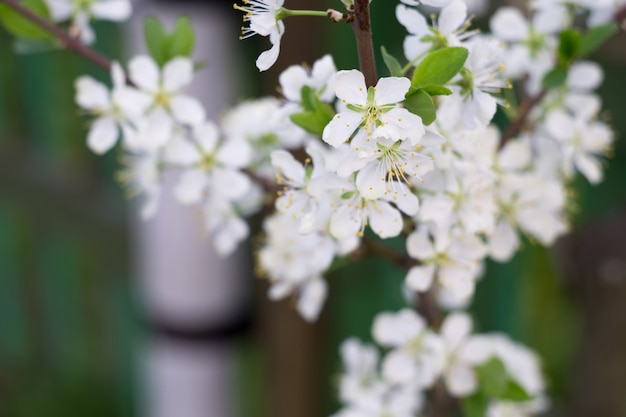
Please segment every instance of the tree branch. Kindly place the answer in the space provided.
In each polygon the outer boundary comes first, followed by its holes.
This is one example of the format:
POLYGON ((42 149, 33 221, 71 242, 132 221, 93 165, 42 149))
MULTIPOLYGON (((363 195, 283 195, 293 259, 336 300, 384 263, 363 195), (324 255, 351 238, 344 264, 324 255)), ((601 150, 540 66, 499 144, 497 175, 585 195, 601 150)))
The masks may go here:
POLYGON ((361 71, 364 75, 367 87, 372 87, 376 85, 377 81, 377 76, 376 65, 374 55, 373 42, 371 28, 369 0, 354 0, 354 20, 351 21, 351 25, 354 31, 356 40, 360 67, 361 71))
MULTIPOLYGON (((373 255, 378 256, 387 260, 406 271, 415 266, 419 265, 418 261, 391 248, 369 237, 363 238, 363 247, 367 255, 373 255)), ((418 311, 426 320, 429 326, 436 329, 440 326, 442 320, 441 313, 436 302, 433 290, 432 289, 426 292, 422 292, 418 293, 418 311)))
MULTIPOLYGON (((77 39, 73 38, 60 28, 54 24, 40 16, 16 0, 0 0, 2 2, 33 23, 37 25, 52 35, 65 47, 70 50, 83 56, 108 72, 111 72, 111 61, 91 48, 83 44, 77 39)), ((131 83, 130 79, 126 76, 128 82, 131 83)))

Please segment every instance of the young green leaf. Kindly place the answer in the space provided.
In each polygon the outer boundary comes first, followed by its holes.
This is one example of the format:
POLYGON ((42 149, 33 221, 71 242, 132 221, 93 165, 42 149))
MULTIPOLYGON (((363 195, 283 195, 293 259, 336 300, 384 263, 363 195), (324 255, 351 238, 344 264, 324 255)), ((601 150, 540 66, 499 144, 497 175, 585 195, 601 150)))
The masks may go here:
POLYGON ((581 42, 581 37, 579 32, 575 30, 564 30, 560 35, 558 50, 558 57, 559 63, 563 66, 569 66, 573 60, 575 60, 579 54, 581 42))
POLYGON ((556 67, 546 73, 542 81, 542 85, 544 89, 552 89, 557 88, 561 86, 565 83, 567 76, 567 69, 562 67, 556 67))
POLYGON ((610 23, 598 26, 597 26, 590 29, 581 37, 579 55, 583 57, 593 52, 609 38, 615 34, 618 30, 618 27, 616 23, 610 23))
POLYGON ((403 77, 404 75, 402 68, 400 64, 396 58, 389 54, 384 46, 381 46, 381 52, 383 60, 388 69, 391 76, 398 77, 403 77))
POLYGON ((476 368, 476 371, 481 391, 485 396, 499 398, 505 393, 508 386, 509 378, 504 365, 500 359, 494 357, 488 361, 476 368))
POLYGON ((504 400, 508 400, 520 402, 525 401, 532 399, 532 397, 528 394, 524 388, 520 386, 517 382, 510 380, 506 389, 500 398, 504 400))
POLYGON ((179 56, 190 56, 193 51, 195 40, 195 35, 190 21, 188 17, 182 16, 178 18, 173 31, 170 37, 169 44, 169 59, 179 56))
POLYGON ((485 417, 487 409, 488 403, 486 398, 479 392, 471 396, 467 397, 463 399, 461 404, 463 413, 463 417, 485 417))
POLYGON ((417 88, 432 85, 439 86, 444 85, 461 70, 468 56, 467 49, 460 47, 450 47, 435 51, 426 56, 418 65, 414 71, 412 79, 412 86, 417 88))
POLYGON ((151 56, 159 66, 163 66, 168 59, 168 49, 169 37, 161 21, 155 17, 149 16, 144 21, 144 34, 147 47, 151 56))
POLYGON ((303 108, 307 111, 315 112, 315 98, 316 100, 315 91, 309 86, 304 85, 302 88, 300 93, 301 99, 301 104, 303 108))
MULTIPOLYGON (((17 37, 32 40, 51 39, 52 35, 18 13, 7 5, 2 4, 0 7, 0 22, 8 32, 17 37)), ((31 10, 38 15, 46 19, 50 18, 49 10, 43 0, 26 0, 20 3, 31 10)))
POLYGON ((416 93, 412 94, 405 99, 404 104, 405 108, 411 112, 421 117, 422 121, 425 125, 431 124, 436 118, 436 108, 430 95, 423 90, 419 89, 416 93))
POLYGON ((449 95, 453 93, 452 92, 451 90, 447 88, 442 86, 430 85, 431 86, 427 86, 420 88, 431 96, 445 95, 449 95))

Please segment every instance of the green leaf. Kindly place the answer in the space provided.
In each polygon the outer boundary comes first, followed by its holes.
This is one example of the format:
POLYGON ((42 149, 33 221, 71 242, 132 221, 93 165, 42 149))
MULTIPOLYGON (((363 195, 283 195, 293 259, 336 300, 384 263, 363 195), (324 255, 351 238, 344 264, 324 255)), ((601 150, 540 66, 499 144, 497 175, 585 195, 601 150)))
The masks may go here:
POLYGON ((452 92, 451 90, 447 88, 442 86, 430 85, 431 86, 427 86, 420 88, 431 96, 445 95, 449 95, 453 93, 452 92))
MULTIPOLYGON (((318 119, 315 112, 307 111, 308 112, 297 113, 290 115, 291 121, 305 130, 310 133, 316 134, 317 136, 320 129, 318 119)), ((323 126, 321 130, 323 132, 323 126)), ((318 134, 321 135, 321 133, 318 134)))
POLYGON ((301 104, 303 108, 307 111, 315 112, 315 98, 316 100, 315 91, 309 86, 306 85, 302 87, 300 94, 301 96, 301 104))
POLYGON ((430 95, 423 90, 420 89, 415 93, 407 97, 404 102, 405 108, 411 112, 421 117, 424 124, 427 125, 431 124, 436 118, 436 108, 430 95))
POLYGON ((460 47, 450 47, 435 51, 425 57, 418 65, 414 71, 412 79, 412 86, 417 88, 421 87, 434 85, 439 86, 444 85, 462 69, 468 55, 467 49, 460 47))
POLYGON ((190 56, 193 51, 195 40, 194 30, 188 17, 182 16, 178 18, 173 31, 170 37, 169 44, 169 59, 179 56, 190 56))
MULTIPOLYGON (((307 99, 309 102, 308 106, 309 110, 299 113, 293 114, 289 117, 295 124, 301 127, 311 134, 321 137, 324 129, 334 116, 335 113, 331 106, 326 103, 322 103, 314 94, 307 99)), ((312 91, 308 86, 307 88, 312 91)))
POLYGON ((505 391, 500 397, 500 399, 520 402, 525 401, 532 399, 532 397, 515 381, 510 380, 505 391))
POLYGON ((501 360, 495 357, 476 368, 476 371, 481 391, 485 396, 499 398, 505 393, 508 386, 509 378, 505 366, 501 360))
POLYGON ((618 30, 618 25, 614 22, 594 27, 590 29, 584 34, 582 36, 580 43, 579 55, 582 57, 587 55, 593 52, 609 38, 615 34, 618 30))
POLYGON ((581 37, 579 32, 575 30, 564 30, 560 35, 558 50, 557 54, 558 58, 560 64, 566 66, 570 64, 579 54, 581 41, 581 37))
POLYGON ((485 417, 487 409, 488 403, 486 398, 480 393, 473 394, 474 395, 464 398, 461 405, 464 417, 485 417))
MULTIPOLYGON (((51 39, 53 36, 8 6, 3 4, 0 7, 0 22, 8 32, 17 37, 32 40, 51 39)), ((47 6, 43 0, 26 0, 20 3, 48 21, 50 16, 47 6)))
POLYGON ((384 46, 381 46, 381 52, 383 60, 388 69, 391 76, 400 77, 404 76, 402 69, 402 67, 396 58, 389 54, 384 46))
POLYGON ((147 47, 150 54, 155 61, 159 66, 163 66, 168 59, 168 49, 169 37, 161 21, 154 17, 149 15, 144 21, 144 34, 147 47))
POLYGON ((561 86, 565 83, 567 76, 567 69, 562 67, 557 67, 546 73, 542 81, 542 85, 544 89, 552 89, 557 88, 561 86))

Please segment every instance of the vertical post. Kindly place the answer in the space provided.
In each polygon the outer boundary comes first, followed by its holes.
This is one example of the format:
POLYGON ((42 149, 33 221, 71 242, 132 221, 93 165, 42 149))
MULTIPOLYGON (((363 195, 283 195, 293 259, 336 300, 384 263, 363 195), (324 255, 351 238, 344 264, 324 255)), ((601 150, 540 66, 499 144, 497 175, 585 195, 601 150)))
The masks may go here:
MULTIPOLYGON (((245 322, 247 316, 249 269, 245 249, 224 260, 213 251, 211 240, 204 231, 200 207, 184 207, 174 199, 172 189, 178 174, 173 173, 166 176, 158 212, 153 219, 143 222, 134 214, 135 255, 139 278, 137 287, 148 326, 148 334, 140 352, 140 415, 147 417, 203 417, 210 416, 231 417, 236 415, 233 342, 227 337, 245 322)), ((143 19, 149 15, 156 15, 170 29, 180 14, 191 17, 199 41, 193 59, 210 63, 195 79, 190 91, 204 103, 209 118, 214 119, 236 99, 236 49, 238 28, 235 21, 227 17, 228 10, 197 2, 136 0, 134 18, 129 27, 132 51, 145 51, 143 36, 143 19)))

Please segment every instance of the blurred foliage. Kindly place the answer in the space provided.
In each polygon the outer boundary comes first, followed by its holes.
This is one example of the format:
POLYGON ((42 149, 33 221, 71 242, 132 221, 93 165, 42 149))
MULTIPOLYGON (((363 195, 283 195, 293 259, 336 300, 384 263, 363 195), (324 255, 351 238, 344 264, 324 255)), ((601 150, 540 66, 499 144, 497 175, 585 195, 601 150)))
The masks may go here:
MULTIPOLYGON (((16 417, 129 416, 132 409, 133 367, 130 347, 137 335, 132 318, 123 198, 118 185, 113 182, 112 170, 117 164, 114 154, 103 158, 91 155, 84 144, 86 129, 77 112, 74 102, 73 80, 80 74, 89 73, 108 82, 108 75, 80 58, 61 51, 22 55, 14 53, 11 38, 2 31, 0 38, 0 197, 0 325, 0 417, 16 417)), ((118 52, 119 36, 112 24, 96 25, 100 41, 97 47, 110 56, 118 52)))

